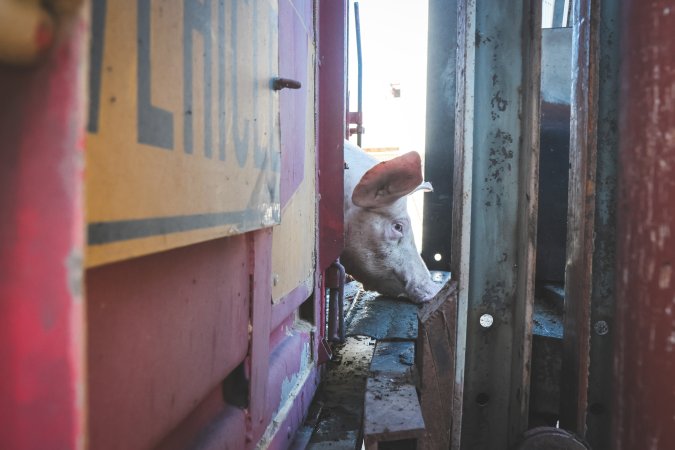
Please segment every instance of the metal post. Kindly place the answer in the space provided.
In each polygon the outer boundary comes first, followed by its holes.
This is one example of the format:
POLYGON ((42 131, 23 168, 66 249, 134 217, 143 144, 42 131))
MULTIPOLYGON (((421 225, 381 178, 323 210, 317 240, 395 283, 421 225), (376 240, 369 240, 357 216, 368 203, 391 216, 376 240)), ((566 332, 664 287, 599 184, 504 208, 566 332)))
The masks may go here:
POLYGON ((613 430, 612 448, 616 450, 671 448, 675 440, 675 391, 672 384, 675 371, 675 332, 673 327, 675 310, 675 281, 672 274, 675 261, 675 218, 673 170, 675 166, 675 71, 675 1, 627 1, 623 3, 621 43, 622 64, 620 97, 619 146, 619 164, 616 339, 614 364, 615 402, 612 409, 613 430))
POLYGON ((453 175, 453 161, 455 150, 454 138, 455 134, 456 75, 458 39, 457 34, 457 23, 458 19, 457 0, 429 0, 428 32, 427 85, 426 120, 425 178, 435 186, 433 192, 425 193, 424 206, 424 229, 422 247, 422 257, 431 270, 449 271, 451 258, 453 175))
MULTIPOLYGON (((460 260, 452 263, 460 269, 460 314, 463 295, 467 295, 468 303, 461 448, 475 450, 508 448, 527 427, 529 388, 529 365, 531 346, 538 186, 541 8, 539 0, 513 3, 492 0, 462 1, 459 28, 466 28, 475 22, 475 33, 466 33, 460 44, 461 60, 466 62, 458 91, 464 90, 457 114, 458 144, 462 143, 461 153, 472 150, 472 160, 462 159, 455 174, 455 180, 466 180, 466 170, 472 170, 470 231, 465 220, 468 209, 463 209, 460 229, 453 229, 453 256, 458 253, 460 260), (472 147, 465 145, 467 133, 472 133, 472 147), (469 267, 468 294, 465 289, 467 262, 469 267), (465 121, 473 121, 472 131, 465 128, 465 121), (467 260, 466 246, 468 237, 470 246, 467 260)), ((454 205, 462 204, 466 190, 455 188, 454 205)))

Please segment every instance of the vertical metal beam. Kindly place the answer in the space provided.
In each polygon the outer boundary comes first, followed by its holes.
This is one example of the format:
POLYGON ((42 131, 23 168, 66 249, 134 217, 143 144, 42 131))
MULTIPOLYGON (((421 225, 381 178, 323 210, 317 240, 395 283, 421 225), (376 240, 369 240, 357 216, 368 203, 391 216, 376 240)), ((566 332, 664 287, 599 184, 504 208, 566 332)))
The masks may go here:
POLYGON ((341 253, 344 243, 343 214, 343 173, 344 169, 343 146, 346 131, 345 115, 346 95, 346 31, 347 7, 346 0, 317 2, 319 29, 318 52, 318 87, 317 91, 318 107, 318 185, 320 198, 319 205, 319 240, 320 244, 319 269, 326 269, 341 253))
POLYGON ((450 270, 451 249, 453 172, 456 90, 457 40, 457 0, 430 0, 428 7, 428 44, 425 165, 425 179, 431 181, 435 190, 425 194, 424 209, 424 229, 422 247, 422 256, 429 268, 433 270, 450 270), (440 255, 440 260, 436 262, 435 255, 440 255))
POLYGON ((673 388, 675 337, 674 325, 675 303, 675 281, 672 276, 675 259, 675 219, 673 169, 675 165, 675 47, 675 1, 629 1, 623 2, 622 21, 622 57, 620 101, 619 175, 616 330, 614 367, 616 403, 612 409, 613 429, 612 448, 617 450, 663 448, 671 448, 675 438, 675 392, 673 388))
MULTIPOLYGON (((270 369, 270 332, 272 297, 271 274, 272 230, 270 228, 252 232, 247 235, 247 241, 250 272, 250 312, 249 321, 250 331, 249 354, 247 360, 248 368, 250 375, 249 394, 250 402, 247 418, 247 426, 249 434, 257 441, 267 426, 270 419, 267 415, 271 409, 277 407, 278 399, 268 398, 268 381, 270 369)), ((254 444, 248 441, 247 446, 254 444)))
POLYGON ((620 60, 619 41, 620 1, 600 1, 598 36, 598 104, 595 213, 591 305, 590 363, 589 368, 587 426, 586 439, 594 450, 610 450, 610 406, 612 399, 612 373, 616 269, 616 197, 618 149, 619 67, 620 60))
POLYGON ((594 223, 596 191, 596 156, 597 126, 598 20, 599 2, 592 0, 577 0, 573 5, 572 84, 570 137, 570 164, 568 194, 567 237, 567 262, 565 272, 565 299, 563 352, 562 357, 560 422, 562 427, 584 436, 588 389, 590 332, 590 301, 592 289, 594 223))
MULTIPOLYGON (((538 190, 541 6, 539 1, 525 1, 514 4, 495 0, 478 0, 475 4, 475 35, 465 35, 463 45, 470 39, 475 40, 475 68, 465 76, 473 76, 473 111, 462 111, 473 116, 473 139, 470 256, 463 420, 461 448, 474 450, 507 448, 527 427, 529 368, 536 241, 536 214, 538 190), (494 321, 491 325, 482 327, 480 318, 488 313, 494 321)), ((465 14, 461 21, 471 20, 471 14, 465 14)), ((465 22, 458 25, 460 29, 470 25, 465 22)), ((460 285, 464 275, 460 272, 460 285)))
POLYGON ((466 353, 468 304, 469 304, 469 290, 471 235, 472 186, 474 108, 475 48, 476 5, 475 0, 458 0, 457 5, 457 59, 456 82, 455 143, 452 199, 451 258, 451 271, 458 284, 457 307, 457 325, 454 400, 453 398, 451 450, 461 449, 466 353))
POLYGON ((83 147, 84 131, 86 44, 88 37, 88 21, 80 8, 78 14, 60 17, 54 48, 32 67, 20 68, 0 64, 0 424, 0 448, 26 450, 52 448, 85 449, 85 315, 82 297, 82 257, 84 238, 83 205, 83 147))

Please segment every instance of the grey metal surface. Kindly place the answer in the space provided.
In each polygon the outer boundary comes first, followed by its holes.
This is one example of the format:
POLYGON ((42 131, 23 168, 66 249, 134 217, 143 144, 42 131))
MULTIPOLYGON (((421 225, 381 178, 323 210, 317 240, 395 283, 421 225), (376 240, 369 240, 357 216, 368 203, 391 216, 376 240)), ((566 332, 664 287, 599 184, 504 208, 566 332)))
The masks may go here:
POLYGON ((571 50, 572 28, 542 29, 541 117, 540 134, 539 192, 536 280, 564 282, 567 224, 567 206, 570 128, 571 50))
POLYGON ((540 1, 508 2, 493 0, 480 0, 475 3, 475 68, 473 72, 473 111, 463 111, 473 116, 472 194, 470 232, 470 258, 462 439, 461 448, 469 450, 506 449, 526 429, 527 423, 535 258, 540 87, 539 82, 541 8, 540 1), (479 324, 479 317, 490 313, 495 322, 486 329, 479 324))
POLYGON ((589 409, 586 420, 587 430, 585 438, 594 450, 609 450, 611 446, 610 424, 611 420, 613 347, 614 335, 615 286, 616 281, 617 195, 618 123, 619 109, 619 68, 621 57, 619 45, 620 27, 620 1, 606 1, 600 3, 598 86, 598 107, 595 218, 591 312, 590 357, 588 393, 589 409))
POLYGON ((424 229, 422 247, 422 257, 430 269, 449 270, 451 249, 453 167, 454 151, 456 80, 456 64, 457 0, 429 0, 427 84, 425 171, 425 179, 431 181, 435 191, 424 194, 424 229), (437 253, 442 257, 439 262, 434 257, 437 253))

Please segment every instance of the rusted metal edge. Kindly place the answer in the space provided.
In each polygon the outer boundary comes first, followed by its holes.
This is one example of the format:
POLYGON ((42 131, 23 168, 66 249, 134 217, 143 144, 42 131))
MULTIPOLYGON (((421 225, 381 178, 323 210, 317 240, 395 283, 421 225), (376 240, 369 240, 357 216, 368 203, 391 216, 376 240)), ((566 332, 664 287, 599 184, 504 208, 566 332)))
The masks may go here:
POLYGON ((596 182, 596 150, 597 130, 598 12, 599 2, 592 0, 581 0, 574 3, 573 16, 573 64, 570 136, 570 161, 568 201, 567 262, 565 273, 565 298, 564 331, 561 377, 561 426, 584 437, 585 431, 588 388, 590 333, 590 310, 593 268, 593 250, 596 182))

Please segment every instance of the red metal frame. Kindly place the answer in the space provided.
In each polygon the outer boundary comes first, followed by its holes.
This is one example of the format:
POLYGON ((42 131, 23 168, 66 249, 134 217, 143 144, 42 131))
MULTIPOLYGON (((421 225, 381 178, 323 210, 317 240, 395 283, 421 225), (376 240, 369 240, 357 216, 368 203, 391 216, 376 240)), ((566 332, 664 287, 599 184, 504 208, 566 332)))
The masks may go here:
POLYGON ((35 66, 28 68, 0 67, 0 220, 0 424, 0 447, 5 449, 84 448, 85 439, 84 424, 84 309, 81 292, 83 233, 82 200, 82 172, 85 45, 88 31, 84 19, 63 21, 56 47, 35 66))
POLYGON ((675 440, 673 421, 675 414, 675 393, 673 386, 675 339, 673 324, 675 289, 672 270, 675 260, 675 245, 672 238, 675 225, 675 187, 672 170, 675 165, 675 106, 674 100, 675 72, 675 4, 671 2, 631 0, 623 3, 621 95, 619 166, 617 297, 614 381, 615 402, 611 412, 613 420, 612 447, 617 450, 657 448, 671 448, 675 440))
POLYGON ((318 176, 320 200, 319 205, 319 269, 324 270, 341 254, 344 244, 343 212, 344 170, 343 142, 346 130, 346 71, 346 24, 347 4, 345 0, 316 3, 319 9, 319 32, 318 49, 319 57, 318 80, 318 132, 319 172, 318 176))

